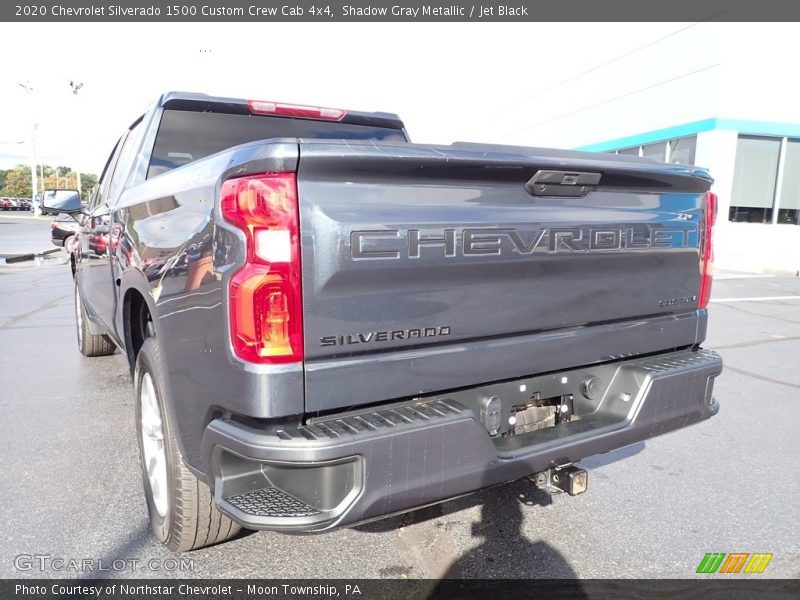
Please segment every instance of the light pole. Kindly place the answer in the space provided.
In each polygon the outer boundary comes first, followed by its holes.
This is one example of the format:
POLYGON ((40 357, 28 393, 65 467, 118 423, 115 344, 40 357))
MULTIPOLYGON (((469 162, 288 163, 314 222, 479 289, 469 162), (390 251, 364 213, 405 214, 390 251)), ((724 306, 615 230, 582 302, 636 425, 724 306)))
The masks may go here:
MULTIPOLYGON (((40 214, 40 208, 36 200, 38 189, 37 164, 36 143, 36 139, 38 127, 36 116, 35 101, 33 101, 33 111, 32 146, 32 161, 31 165, 32 181, 32 192, 31 201, 34 208, 34 215, 37 216, 40 214)), ((22 82, 18 85, 28 93, 32 95, 35 90, 29 82, 22 82)))
MULTIPOLYGON (((77 189, 79 193, 79 198, 80 196, 82 200, 82 193, 81 182, 80 169, 77 164, 79 157, 76 157, 76 164, 75 168, 76 176, 77 189)), ((77 97, 78 91, 84 86, 84 82, 78 83, 71 80, 70 79, 69 84, 73 94, 77 97)), ((77 141, 80 137, 80 129, 77 137, 76 135, 76 144, 77 146, 77 141)), ((79 119, 76 118, 76 122, 79 123, 79 119)))

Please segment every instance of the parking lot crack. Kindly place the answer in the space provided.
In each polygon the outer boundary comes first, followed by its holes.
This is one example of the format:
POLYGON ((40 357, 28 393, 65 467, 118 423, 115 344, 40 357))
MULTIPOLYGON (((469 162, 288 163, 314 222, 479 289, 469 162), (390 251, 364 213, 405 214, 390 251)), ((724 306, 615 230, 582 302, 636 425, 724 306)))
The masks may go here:
POLYGON ((745 348, 765 344, 789 341, 796 341, 800 340, 800 336, 794 336, 792 337, 786 337, 748 341, 722 346, 713 346, 717 350, 734 349, 745 348))
POLYGON ((743 313, 754 316, 759 316, 764 318, 786 322, 794 324, 800 325, 800 321, 798 321, 781 317, 766 314, 754 311, 749 311, 744 309, 740 307, 729 304, 723 304, 724 307, 743 313))
POLYGON ((732 366, 726 362, 725 369, 745 376, 764 381, 797 389, 800 389, 800 384, 797 384, 776 379, 762 375, 740 368, 732 366))
POLYGON ((19 322, 23 321, 29 317, 48 309, 53 308, 63 301, 63 298, 59 296, 28 312, 12 317, 4 323, 0 324, 0 329, 7 329, 19 322))

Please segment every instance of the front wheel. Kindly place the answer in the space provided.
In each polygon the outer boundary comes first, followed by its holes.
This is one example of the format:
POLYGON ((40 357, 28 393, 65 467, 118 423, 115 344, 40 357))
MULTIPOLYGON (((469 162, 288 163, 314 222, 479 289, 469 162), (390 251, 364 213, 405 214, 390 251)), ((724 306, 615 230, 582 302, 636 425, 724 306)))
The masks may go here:
POLYGON ((156 338, 150 337, 144 341, 137 357, 134 378, 136 398, 136 425, 140 451, 144 490, 152 529, 160 542, 174 552, 189 551, 228 540, 240 531, 240 526, 221 513, 214 502, 210 489, 185 466, 170 417, 166 409, 163 366, 156 338))

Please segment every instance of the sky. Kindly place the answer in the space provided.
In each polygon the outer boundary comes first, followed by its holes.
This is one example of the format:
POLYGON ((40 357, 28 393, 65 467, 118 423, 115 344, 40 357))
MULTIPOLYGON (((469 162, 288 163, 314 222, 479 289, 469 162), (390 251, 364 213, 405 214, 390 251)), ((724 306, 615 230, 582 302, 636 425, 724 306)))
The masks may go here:
MULTIPOLYGON (((621 96, 646 109, 665 87, 681 83, 687 88, 685 104, 697 112, 711 110, 702 101, 704 81, 715 83, 727 65, 751 65, 753 73, 729 73, 724 81, 741 81, 741 86, 728 84, 724 91, 746 95, 772 73, 755 73, 765 60, 775 63, 776 52, 791 52, 800 29, 795 25, 657 23, 653 24, 430 23, 287 23, 13 24, 3 23, 0 28, 6 58, 0 90, 0 169, 30 161, 32 123, 38 123, 37 152, 40 163, 77 166, 82 172, 99 172, 120 133, 164 91, 175 90, 364 110, 381 110, 401 115, 414 142, 433 143, 467 141, 572 147, 580 140, 626 129, 626 123, 598 123, 596 132, 581 130, 576 117, 601 114, 598 110, 621 96), (77 95, 71 92, 69 81, 83 84, 77 95), (8 48, 21 49, 10 58, 8 48), (34 88, 29 93, 19 83, 34 88)), ((773 69, 775 78, 785 70, 787 55, 773 69)))

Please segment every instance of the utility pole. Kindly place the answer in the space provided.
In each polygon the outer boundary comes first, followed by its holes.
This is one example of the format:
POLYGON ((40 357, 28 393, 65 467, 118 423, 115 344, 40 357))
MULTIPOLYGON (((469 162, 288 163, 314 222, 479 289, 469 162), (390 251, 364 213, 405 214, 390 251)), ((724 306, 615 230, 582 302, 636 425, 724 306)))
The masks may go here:
MULTIPOLYGON (((32 144, 32 161, 31 165, 32 193, 31 199, 34 210, 34 215, 37 216, 41 213, 39 205, 36 201, 36 197, 38 190, 37 163, 38 163, 36 149, 36 141, 38 126, 36 115, 35 99, 32 103, 34 105, 33 110, 32 144)), ((35 90, 29 82, 22 82, 18 85, 28 93, 32 95, 35 90)))
MULTIPOLYGON (((76 157, 76 164, 75 168, 77 189, 82 201, 82 195, 81 180, 80 169, 77 165, 79 158, 80 157, 76 157)), ((77 97, 78 92, 84 85, 84 83, 78 83, 71 80, 70 79, 69 84, 73 94, 77 97)), ((80 136, 80 130, 78 136, 75 137, 76 143, 80 136)), ((76 122, 79 123, 79 119, 76 118, 76 122)), ((76 109, 76 117, 78 112, 76 109)))

